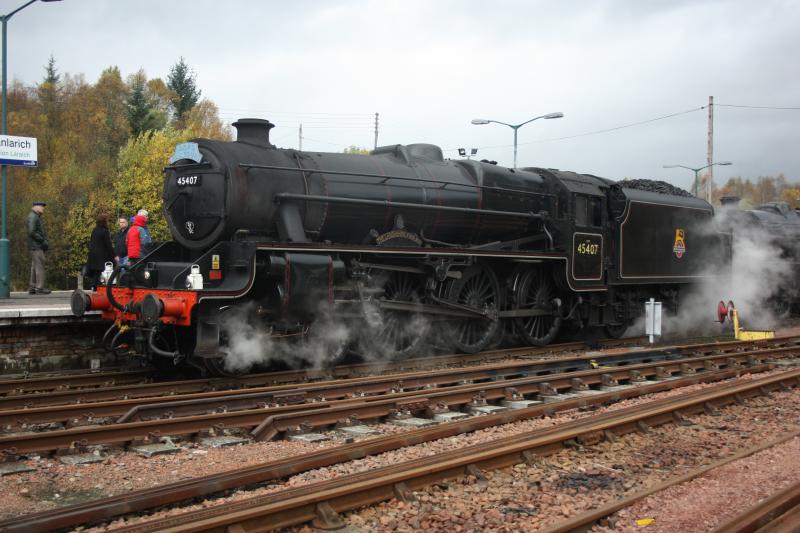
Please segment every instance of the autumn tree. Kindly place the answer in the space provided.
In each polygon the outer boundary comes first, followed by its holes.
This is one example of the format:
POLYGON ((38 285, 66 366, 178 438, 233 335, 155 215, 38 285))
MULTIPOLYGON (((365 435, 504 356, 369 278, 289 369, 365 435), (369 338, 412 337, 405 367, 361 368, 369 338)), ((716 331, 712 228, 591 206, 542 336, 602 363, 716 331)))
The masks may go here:
POLYGON ((370 151, 369 149, 361 147, 355 145, 351 145, 343 150, 343 153, 348 154, 365 155, 369 155, 370 151))
POLYGON ((185 115, 185 129, 192 133, 192 137, 215 139, 228 141, 232 140, 230 129, 220 120, 219 116, 218 107, 211 101, 207 99, 203 99, 185 115))
POLYGON ((230 134, 219 118, 216 106, 210 101, 195 102, 184 116, 191 129, 183 131, 173 127, 153 135, 134 135, 140 132, 165 127, 174 111, 175 93, 159 78, 147 80, 144 72, 136 72, 125 81, 119 69, 113 66, 104 70, 95 82, 87 82, 83 75, 59 72, 55 58, 51 57, 44 66, 44 76, 41 82, 30 86, 16 81, 8 83, 8 121, 10 134, 39 138, 39 168, 8 168, 8 230, 11 243, 11 270, 13 291, 26 287, 30 267, 25 222, 32 201, 45 201, 48 205, 44 217, 50 239, 47 267, 47 283, 56 288, 74 287, 77 271, 86 259, 88 241, 97 214, 104 211, 113 217, 120 213, 129 215, 142 206, 151 212, 154 231, 156 238, 168 238, 162 211, 163 168, 177 144, 193 137, 207 137, 228 140, 230 134), (141 107, 148 109, 148 114, 131 113, 141 107), (133 92, 141 90, 142 99, 133 92), (144 121, 129 120, 141 116, 144 121))
POLYGON ((795 194, 799 186, 791 184, 782 173, 775 176, 761 176, 754 181, 737 177, 730 178, 722 187, 715 191, 714 198, 718 199, 725 196, 734 196, 740 198, 742 208, 752 208, 769 202, 784 201, 796 206, 795 194))
POLYGON ((191 70, 182 57, 170 70, 167 80, 167 87, 174 92, 174 96, 173 103, 176 120, 180 125, 185 114, 193 108, 198 102, 201 92, 196 85, 196 74, 191 70))

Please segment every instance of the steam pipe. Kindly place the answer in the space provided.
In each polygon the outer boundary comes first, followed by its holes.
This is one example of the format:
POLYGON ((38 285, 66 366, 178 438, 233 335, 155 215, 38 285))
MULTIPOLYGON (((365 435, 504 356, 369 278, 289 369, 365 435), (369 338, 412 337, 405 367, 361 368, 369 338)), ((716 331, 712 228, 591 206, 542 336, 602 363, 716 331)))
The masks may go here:
POLYGON ((300 201, 312 202, 378 206, 388 208, 402 208, 420 210, 427 210, 475 214, 489 216, 500 216, 533 219, 543 219, 541 214, 529 212, 503 211, 470 208, 400 202, 396 202, 385 200, 372 200, 353 198, 328 196, 285 193, 278 193, 274 197, 276 203, 295 200, 300 201))
POLYGON ((127 312, 125 308, 117 302, 113 295, 112 289, 113 283, 123 267, 118 265, 113 271, 106 283, 106 295, 109 301, 113 307, 123 312, 127 312))
POLYGON ((180 356, 179 352, 174 351, 170 352, 163 350, 157 347, 155 343, 155 338, 157 333, 157 329, 158 328, 154 327, 150 330, 150 334, 148 338, 148 345, 151 351, 156 355, 162 357, 170 357, 174 359, 180 356))
POLYGON ((310 168, 301 168, 243 163, 239 163, 239 167, 247 169, 256 169, 273 170, 293 172, 301 172, 309 174, 317 174, 344 176, 379 178, 379 182, 363 185, 378 185, 383 184, 390 180, 408 181, 435 184, 440 186, 435 188, 446 189, 448 185, 467 188, 492 191, 503 193, 512 193, 540 197, 544 196, 555 197, 556 195, 552 193, 542 192, 536 192, 524 190, 465 183, 452 182, 418 177, 398 176, 370 173, 350 171, 341 171, 325 170, 310 168))

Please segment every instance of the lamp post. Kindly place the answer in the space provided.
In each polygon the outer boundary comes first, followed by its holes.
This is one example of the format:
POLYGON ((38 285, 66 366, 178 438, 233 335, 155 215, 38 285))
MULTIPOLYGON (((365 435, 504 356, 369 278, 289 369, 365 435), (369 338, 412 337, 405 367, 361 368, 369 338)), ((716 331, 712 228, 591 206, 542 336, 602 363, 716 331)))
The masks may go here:
POLYGON ((495 120, 483 119, 474 119, 470 122, 474 125, 483 125, 491 123, 496 123, 508 126, 514 130, 514 164, 513 168, 517 169, 517 147, 518 129, 531 122, 542 118, 547 119, 551 119, 562 118, 564 115, 560 112, 556 112, 538 116, 519 124, 514 125, 495 120))
POLYGON ((464 157, 465 157, 469 160, 478 153, 478 148, 471 148, 468 156, 466 148, 458 148, 458 152, 459 156, 464 157))
MULTIPOLYGON (((693 194, 698 197, 699 172, 710 167, 715 166, 727 166, 732 165, 732 162, 726 161, 724 162, 718 162, 698 168, 694 168, 682 165, 663 165, 663 168, 682 168, 690 170, 695 173, 695 178, 693 186, 693 194)), ((708 196, 710 204, 710 190, 708 196)))
MULTIPOLYGON (((10 242, 7 236, 7 172, 6 165, 1 165, 0 171, 2 183, 2 196, 0 209, 1 213, 0 234, 0 298, 8 298, 10 294, 10 242)), ((36 2, 38 0, 31 0, 6 15, 0 15, 0 20, 2 24, 2 134, 6 136, 7 132, 7 24, 9 19, 18 12, 36 2)), ((44 2, 52 2, 61 0, 40 0, 44 2)))

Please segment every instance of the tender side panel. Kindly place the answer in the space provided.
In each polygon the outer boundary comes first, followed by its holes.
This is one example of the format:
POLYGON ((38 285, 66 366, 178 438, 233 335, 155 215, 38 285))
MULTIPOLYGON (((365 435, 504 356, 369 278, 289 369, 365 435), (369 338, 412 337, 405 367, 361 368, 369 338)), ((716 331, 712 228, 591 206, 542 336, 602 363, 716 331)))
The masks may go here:
POLYGON ((624 280, 646 279, 679 281, 711 275, 708 265, 716 261, 714 255, 719 250, 717 233, 713 232, 710 225, 712 213, 709 209, 635 201, 631 201, 619 231, 619 276, 624 280))

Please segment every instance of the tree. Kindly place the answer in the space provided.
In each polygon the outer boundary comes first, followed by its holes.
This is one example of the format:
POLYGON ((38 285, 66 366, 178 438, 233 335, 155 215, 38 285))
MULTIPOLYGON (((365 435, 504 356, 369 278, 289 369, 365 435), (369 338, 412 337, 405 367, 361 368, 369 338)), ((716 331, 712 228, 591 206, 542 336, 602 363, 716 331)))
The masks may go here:
POLYGON ((147 81, 146 88, 146 95, 152 106, 156 111, 160 113, 166 118, 170 115, 176 95, 165 83, 161 78, 154 78, 147 81))
POLYGON ((150 212, 148 224, 153 240, 166 240, 170 238, 166 221, 163 215, 163 203, 162 196, 164 175, 163 171, 176 145, 186 141, 193 136, 191 132, 168 127, 162 130, 154 131, 152 135, 129 139, 119 154, 117 172, 112 185, 113 189, 114 206, 119 213, 134 214, 138 209, 145 208, 150 212))
POLYGON ((167 87, 175 93, 173 103, 176 119, 180 125, 185 114, 195 106, 199 99, 201 92, 196 86, 196 76, 194 72, 190 70, 183 57, 177 63, 171 67, 167 80, 167 87))
POLYGON ((185 115, 185 129, 191 132, 194 137, 213 139, 228 141, 233 140, 230 131, 220 119, 218 113, 218 108, 212 101, 204 99, 185 115))
POLYGON ((352 145, 342 151, 346 154, 365 155, 369 155, 370 151, 369 149, 360 147, 352 145))
POLYGON ((38 88, 39 101, 44 121, 44 130, 41 135, 41 147, 42 153, 47 155, 44 159, 53 160, 54 148, 53 144, 56 133, 60 128, 62 119, 62 103, 59 88, 60 76, 57 71, 55 59, 52 53, 45 68, 45 77, 38 88))
POLYGON ((129 77, 128 84, 130 92, 126 101, 126 113, 132 136, 137 136, 146 131, 164 128, 166 124, 166 115, 155 109, 152 100, 147 93, 147 86, 146 75, 142 69, 135 74, 129 77))
POLYGON ((793 208, 797 209, 800 208, 800 187, 793 187, 791 188, 787 188, 783 191, 781 196, 781 200, 790 204, 793 208))

